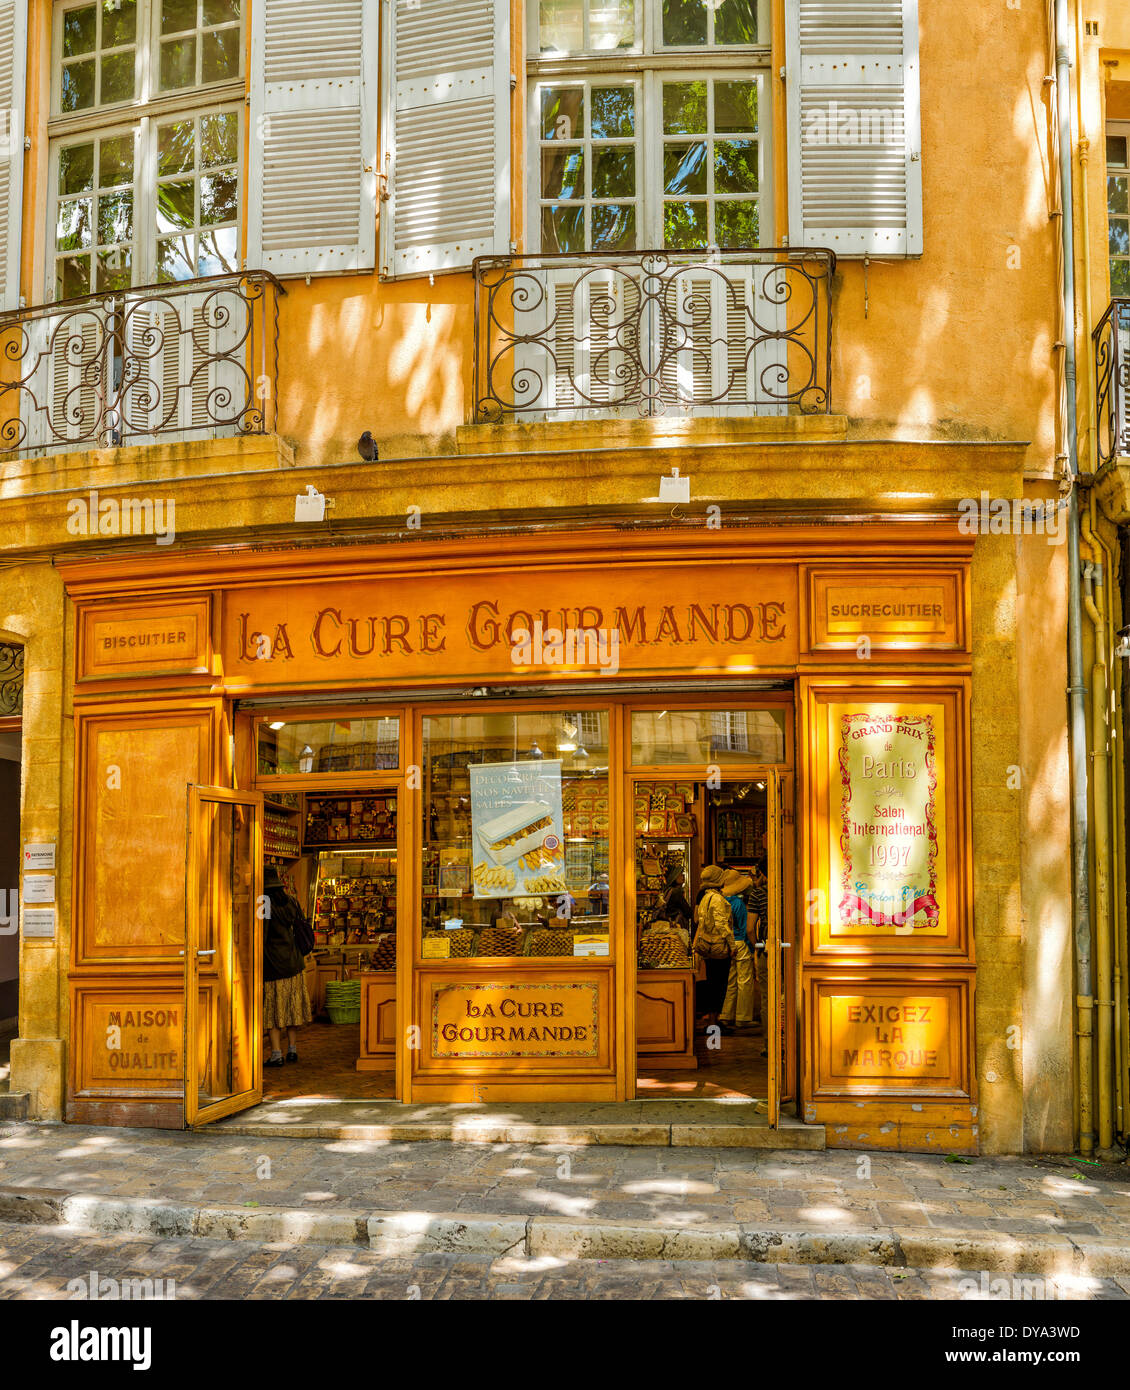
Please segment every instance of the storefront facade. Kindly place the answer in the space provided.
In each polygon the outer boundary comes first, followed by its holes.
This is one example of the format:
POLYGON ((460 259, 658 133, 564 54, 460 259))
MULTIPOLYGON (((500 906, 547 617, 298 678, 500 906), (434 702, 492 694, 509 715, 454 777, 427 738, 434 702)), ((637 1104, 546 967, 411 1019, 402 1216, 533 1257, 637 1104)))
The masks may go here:
MULTIPOLYGON (((205 1115, 255 1100, 259 1037, 253 1025, 254 933, 245 912, 261 890, 254 845, 264 794, 347 795, 358 787, 397 796, 395 974, 371 981, 372 1065, 393 1065, 401 1101, 631 1100, 637 1093, 637 1052, 691 1054, 681 1031, 690 1001, 663 984, 689 988, 690 972, 641 972, 634 834, 639 783, 758 775, 772 786, 773 942, 779 969, 779 1046, 771 1049, 769 1099, 857 1145, 978 1149, 974 1012, 976 973, 970 874, 971 543, 950 523, 864 526, 775 526, 680 538, 587 531, 561 538, 512 538, 502 556, 477 542, 197 554, 193 562, 70 562, 60 568, 74 610, 75 874, 68 1010, 72 1031, 65 1115, 83 1122, 183 1124, 184 1005, 200 991, 189 1047, 205 1115), (607 864, 608 907, 575 955, 454 957, 451 937, 429 931, 426 877, 439 762, 457 746, 478 762, 490 727, 530 767, 529 750, 562 762, 566 849, 590 835, 597 848, 582 877, 607 864), (184 803, 184 787, 219 788, 246 801, 246 873, 213 922, 245 923, 231 950, 199 922, 187 994, 181 931, 185 901, 219 902, 238 838, 201 834, 184 803), (272 724, 298 723, 301 739, 341 718, 382 723, 380 767, 271 766, 261 755, 272 724), (679 727, 701 727, 700 712, 759 711, 774 737, 736 749, 677 732, 674 717, 690 711, 679 727), (587 714, 584 767, 551 744, 561 715, 587 714), (605 634, 586 650, 546 649, 554 630, 605 634), (595 787, 596 833, 574 807, 576 788, 595 787), (673 730, 655 742, 661 715, 673 730), (892 543, 908 563, 890 565, 892 543)), ((466 898, 473 864, 446 856, 443 866, 466 898)))
POLYGON ((1066 727, 1066 551, 1062 537, 998 523, 1001 508, 1052 508, 1061 497, 1060 308, 1042 171, 1054 160, 1042 11, 979 25, 980 67, 938 6, 838 15, 805 0, 745 7, 737 30, 713 8, 643 0, 560 29, 556 5, 426 6, 350 0, 323 51, 308 53, 301 14, 244 0, 189 40, 165 33, 160 0, 139 0, 132 40, 86 0, 0 0, 1 65, 28 140, 10 142, 0 393, 0 642, 23 652, 19 1020, 10 1081, 33 1119, 184 1125, 245 1105, 262 1078, 254 919, 265 861, 303 850, 316 929, 333 943, 376 917, 358 1061, 400 1101, 638 1098, 655 1071, 692 1073, 692 978, 673 943, 640 939, 679 843, 690 875, 739 844, 725 833, 743 797, 774 887, 774 1035, 763 1098, 842 1145, 993 1153, 1071 1149, 1079 1131, 1066 727), (876 114, 899 110, 890 169, 834 134, 819 74, 852 62, 875 92, 876 114), (498 846, 521 803, 476 813, 473 769, 510 767, 552 824, 530 849, 472 851, 484 821, 498 846), (562 873, 581 903, 580 926, 534 925, 518 897, 553 897, 562 873), (372 758, 321 734, 283 754, 294 727, 374 724, 372 758), (133 96, 88 85, 103 51, 135 55, 133 96), (158 59, 178 43, 223 55, 221 68, 166 74, 158 59), (368 865, 362 892, 345 892, 347 855, 368 865), (558 654, 548 631, 597 636, 558 654), (325 196, 295 201, 288 168, 325 196), (524 766, 559 763, 547 790, 524 766), (953 188, 982 213, 974 236, 953 188))

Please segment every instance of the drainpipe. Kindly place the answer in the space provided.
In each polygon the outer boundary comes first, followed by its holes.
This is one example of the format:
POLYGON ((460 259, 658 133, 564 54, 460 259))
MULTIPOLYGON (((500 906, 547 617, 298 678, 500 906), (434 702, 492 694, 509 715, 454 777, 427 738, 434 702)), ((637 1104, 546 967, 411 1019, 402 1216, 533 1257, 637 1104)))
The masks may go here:
POLYGON ((1072 817, 1073 921, 1075 944, 1079 1113, 1079 1149, 1085 1155, 1094 1151, 1093 1119, 1092 1006, 1087 752, 1079 530, 1076 313, 1071 111, 1071 50, 1068 0, 1055 0, 1056 89, 1063 270, 1064 371, 1066 395, 1066 429, 1071 487, 1068 497, 1068 541, 1069 593, 1068 597, 1069 709, 1072 817))
MULTIPOLYGON (((1096 493, 1090 490, 1089 510, 1082 513, 1083 536, 1098 569, 1094 598, 1104 621, 1102 636, 1105 644, 1100 672, 1105 689, 1103 699, 1105 722, 1102 729, 1106 750, 1103 773, 1108 782, 1101 823, 1096 789, 1096 864, 1105 875, 1109 893, 1105 918, 1096 914, 1098 1025, 1100 1031, 1107 1026, 1103 1013, 1109 1007, 1113 1076, 1104 1078, 1100 1059, 1098 1082, 1113 1098, 1113 1143, 1125 1134, 1126 1089, 1125 1064, 1127 1053, 1121 1004, 1125 974, 1123 940, 1125 929, 1125 847, 1121 829, 1124 812, 1119 766, 1121 755, 1121 721, 1120 662, 1114 654, 1117 643, 1115 611, 1116 597, 1111 578, 1118 572, 1114 552, 1099 533, 1096 493), (1100 862, 1100 845, 1105 847, 1105 855, 1100 862), (1109 1006, 1101 1001, 1109 997, 1109 1006)), ((1108 1147, 1102 1143, 1103 1126, 1100 1119, 1100 1148, 1108 1147)), ((1098 745, 1093 734, 1092 749, 1098 745)))
MULTIPOLYGON (((1097 998, 1095 1015, 1096 1035, 1096 1077, 1098 1097, 1098 1145, 1100 1154, 1111 1149, 1113 1142, 1113 1124, 1110 1082, 1113 1038, 1112 943, 1108 862, 1110 853, 1109 758, 1110 747, 1106 701, 1106 652, 1102 564, 1088 559, 1084 566, 1084 605, 1094 631, 1094 652, 1092 670, 1092 752, 1095 856, 1095 941, 1097 998)), ((1080 516, 1084 541, 1092 555, 1098 556, 1086 511, 1080 516)))

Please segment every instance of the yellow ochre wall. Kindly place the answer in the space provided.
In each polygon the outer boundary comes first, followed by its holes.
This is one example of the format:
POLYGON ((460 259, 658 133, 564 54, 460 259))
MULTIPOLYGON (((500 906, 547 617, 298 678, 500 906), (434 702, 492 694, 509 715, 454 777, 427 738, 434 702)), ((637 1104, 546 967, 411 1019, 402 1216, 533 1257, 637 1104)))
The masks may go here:
MULTIPOLYGON (((1048 159, 1047 29, 1041 5, 1014 9, 984 0, 964 8, 959 26, 945 5, 920 5, 925 256, 904 262, 841 261, 835 285, 832 409, 851 417, 869 438, 880 425, 898 437, 991 438, 1031 441, 1030 472, 1049 473, 1054 455, 1055 260, 1048 220, 1054 197, 1048 159)), ((361 430, 370 429, 390 453, 402 456, 451 451, 455 428, 471 420, 473 286, 469 272, 382 283, 375 273, 288 281, 281 311, 279 431, 294 444, 299 465, 351 459, 361 430)), ((46 227, 49 0, 32 0, 27 127, 34 146, 27 156, 22 286, 29 304, 43 302, 46 227)), ((776 242, 786 233, 783 119, 773 134, 778 165, 776 242)), ((780 113, 784 56, 777 0, 773 63, 774 108, 780 113)), ((514 230, 519 239, 524 226, 521 147, 515 149, 514 230)), ((525 136, 521 81, 514 97, 516 136, 525 136)), ((514 0, 516 54, 524 47, 521 0, 514 0)))

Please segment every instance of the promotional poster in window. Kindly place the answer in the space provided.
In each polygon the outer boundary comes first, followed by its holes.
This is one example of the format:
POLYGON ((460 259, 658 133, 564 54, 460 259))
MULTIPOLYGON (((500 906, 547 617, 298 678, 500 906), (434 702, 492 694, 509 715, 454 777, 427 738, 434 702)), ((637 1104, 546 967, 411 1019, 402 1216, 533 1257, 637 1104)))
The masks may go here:
POLYGON ((495 899, 554 894, 566 891, 560 760, 490 764, 472 764, 469 769, 471 790, 473 895, 477 899, 495 899))

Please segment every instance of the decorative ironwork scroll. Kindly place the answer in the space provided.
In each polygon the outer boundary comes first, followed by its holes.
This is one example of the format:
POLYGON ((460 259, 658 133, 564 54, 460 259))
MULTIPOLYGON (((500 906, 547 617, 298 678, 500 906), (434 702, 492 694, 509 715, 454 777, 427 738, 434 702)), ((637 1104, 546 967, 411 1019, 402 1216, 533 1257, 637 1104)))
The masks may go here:
POLYGON ((768 249, 755 251, 597 253, 479 258, 475 261, 475 420, 492 423, 510 418, 571 418, 607 415, 828 413, 832 326, 830 282, 836 259, 832 251, 768 249))
POLYGON ((1096 410, 1097 452, 1100 465, 1110 463, 1116 457, 1130 455, 1130 299, 1114 299, 1093 334, 1096 370, 1096 410))
POLYGON ((23 709, 24 674, 24 665, 25 653, 22 645, 0 643, 0 717, 20 715, 23 709))
POLYGON ((96 295, 0 314, 0 450, 25 454, 144 443, 167 437, 186 438, 271 432, 276 426, 278 374, 278 299, 286 290, 269 272, 249 272, 96 295))

